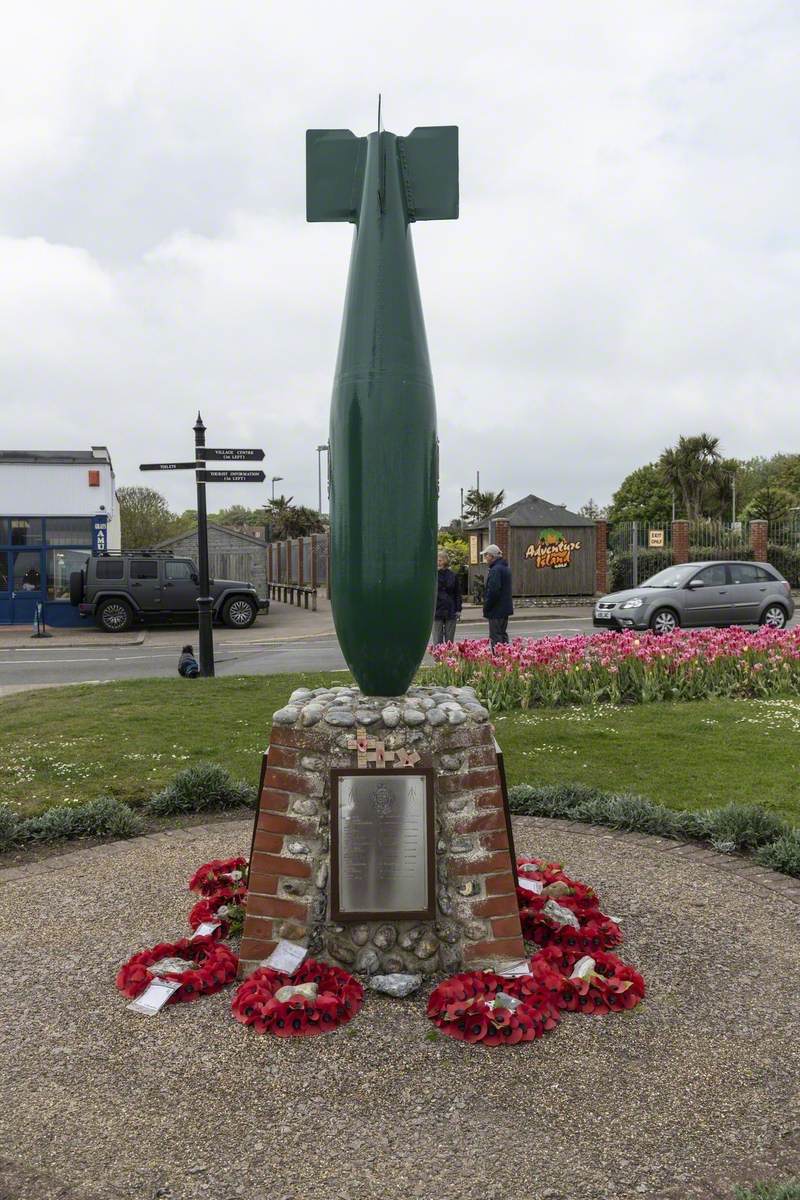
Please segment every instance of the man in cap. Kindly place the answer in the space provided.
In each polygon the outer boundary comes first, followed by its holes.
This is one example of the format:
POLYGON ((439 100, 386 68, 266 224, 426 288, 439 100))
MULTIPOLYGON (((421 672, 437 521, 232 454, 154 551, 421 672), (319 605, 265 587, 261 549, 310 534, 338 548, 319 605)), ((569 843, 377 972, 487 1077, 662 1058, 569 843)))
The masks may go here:
POLYGON ((509 616, 513 613, 512 590, 512 578, 509 566, 498 546, 492 543, 483 552, 482 557, 489 567, 486 580, 483 608, 483 615, 487 618, 489 625, 489 633, 492 651, 498 643, 508 643, 507 625, 509 616))

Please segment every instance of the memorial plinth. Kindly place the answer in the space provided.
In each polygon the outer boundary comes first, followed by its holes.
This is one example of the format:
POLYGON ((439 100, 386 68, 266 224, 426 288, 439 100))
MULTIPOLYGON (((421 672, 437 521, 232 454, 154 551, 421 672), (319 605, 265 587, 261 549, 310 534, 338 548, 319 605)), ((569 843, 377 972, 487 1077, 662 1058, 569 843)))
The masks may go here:
POLYGON ((407 971, 434 974, 481 967, 503 968, 524 959, 507 806, 496 745, 486 712, 471 689, 418 687, 397 698, 365 697, 356 687, 294 692, 289 706, 276 713, 264 768, 252 846, 247 911, 240 956, 240 974, 246 975, 269 955, 280 937, 303 943, 314 956, 365 974, 407 971))

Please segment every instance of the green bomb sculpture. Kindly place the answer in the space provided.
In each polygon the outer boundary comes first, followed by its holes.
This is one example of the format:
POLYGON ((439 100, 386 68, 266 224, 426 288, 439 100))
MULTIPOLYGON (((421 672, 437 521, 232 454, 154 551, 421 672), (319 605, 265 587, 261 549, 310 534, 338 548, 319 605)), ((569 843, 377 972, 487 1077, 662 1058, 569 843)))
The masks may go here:
POLYGON ((409 224, 415 221, 458 218, 458 131, 456 126, 418 128, 405 138, 382 130, 359 139, 349 130, 307 130, 307 221, 351 221, 355 229, 332 399, 329 446, 330 542, 329 587, 335 626, 344 656, 361 690, 368 695, 394 696, 405 693, 422 659, 430 636, 435 601, 438 476, 438 455, 434 393, 409 224))

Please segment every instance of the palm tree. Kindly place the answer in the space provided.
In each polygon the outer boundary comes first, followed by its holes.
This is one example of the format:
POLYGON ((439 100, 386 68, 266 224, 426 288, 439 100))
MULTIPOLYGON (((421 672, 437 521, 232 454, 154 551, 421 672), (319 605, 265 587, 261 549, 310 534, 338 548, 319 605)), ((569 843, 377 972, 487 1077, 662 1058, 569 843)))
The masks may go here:
POLYGON ((704 514, 705 500, 711 488, 719 483, 721 456, 719 449, 719 439, 706 433, 693 436, 680 436, 676 446, 665 449, 660 458, 659 465, 664 482, 682 496, 684 513, 689 521, 699 520, 704 514))
POLYGON ((487 491, 480 491, 475 487, 466 492, 464 504, 464 520, 470 524, 478 523, 487 519, 498 509, 503 505, 505 497, 504 488, 497 492, 487 491))

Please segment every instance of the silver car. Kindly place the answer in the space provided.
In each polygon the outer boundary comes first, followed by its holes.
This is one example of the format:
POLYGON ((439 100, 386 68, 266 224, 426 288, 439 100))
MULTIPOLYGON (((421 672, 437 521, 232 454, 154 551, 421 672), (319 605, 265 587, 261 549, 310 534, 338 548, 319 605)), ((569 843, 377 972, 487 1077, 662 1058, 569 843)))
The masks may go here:
POLYGON ((593 623, 597 628, 616 629, 650 629, 659 634, 669 633, 679 626, 767 625, 782 629, 794 613, 794 602, 789 583, 770 564, 736 561, 715 561, 676 565, 661 571, 636 587, 602 597, 595 605, 593 623))

